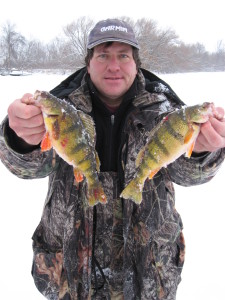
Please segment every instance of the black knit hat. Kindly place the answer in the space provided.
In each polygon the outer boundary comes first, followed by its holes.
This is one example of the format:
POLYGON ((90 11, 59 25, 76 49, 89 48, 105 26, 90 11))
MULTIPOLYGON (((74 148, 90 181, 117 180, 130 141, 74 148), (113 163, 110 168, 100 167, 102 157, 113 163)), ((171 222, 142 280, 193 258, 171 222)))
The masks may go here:
POLYGON ((91 49, 99 44, 111 41, 115 41, 125 43, 130 45, 138 49, 140 48, 137 41, 133 30, 131 26, 125 22, 121 20, 117 19, 105 19, 107 20, 100 21, 97 23, 90 33, 89 36, 87 48, 91 49))

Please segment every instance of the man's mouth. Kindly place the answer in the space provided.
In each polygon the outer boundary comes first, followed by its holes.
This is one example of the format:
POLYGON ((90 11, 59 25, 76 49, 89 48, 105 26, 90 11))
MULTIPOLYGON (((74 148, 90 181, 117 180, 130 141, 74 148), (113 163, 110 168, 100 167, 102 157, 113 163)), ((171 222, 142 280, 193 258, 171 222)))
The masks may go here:
POLYGON ((111 81, 116 80, 121 80, 123 78, 121 77, 105 77, 106 80, 113 80, 111 81))

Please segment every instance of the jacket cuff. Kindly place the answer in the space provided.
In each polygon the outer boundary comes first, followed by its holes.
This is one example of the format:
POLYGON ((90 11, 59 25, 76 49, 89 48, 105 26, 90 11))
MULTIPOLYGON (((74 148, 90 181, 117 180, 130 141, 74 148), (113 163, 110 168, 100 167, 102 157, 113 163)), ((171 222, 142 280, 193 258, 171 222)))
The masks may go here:
POLYGON ((31 145, 25 142, 22 138, 18 137, 16 133, 9 127, 9 124, 8 117, 6 117, 3 122, 2 125, 2 130, 5 141, 8 147, 12 149, 14 151, 20 154, 26 154, 31 152, 35 150, 40 148, 40 144, 38 145, 31 145))

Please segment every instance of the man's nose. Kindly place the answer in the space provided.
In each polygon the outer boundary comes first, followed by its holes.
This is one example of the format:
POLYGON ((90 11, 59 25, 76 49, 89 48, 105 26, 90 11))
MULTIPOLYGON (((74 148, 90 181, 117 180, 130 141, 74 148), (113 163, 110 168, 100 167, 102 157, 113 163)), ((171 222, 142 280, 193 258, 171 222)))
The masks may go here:
POLYGON ((108 62, 108 69, 111 71, 116 71, 120 69, 120 65, 119 60, 117 57, 111 57, 109 61, 108 62))

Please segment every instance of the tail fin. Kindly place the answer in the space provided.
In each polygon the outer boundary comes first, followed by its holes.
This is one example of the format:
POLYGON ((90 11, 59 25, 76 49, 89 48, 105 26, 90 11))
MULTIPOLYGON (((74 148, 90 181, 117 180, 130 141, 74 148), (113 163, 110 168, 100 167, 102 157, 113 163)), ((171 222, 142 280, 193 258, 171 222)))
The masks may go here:
POLYGON ((91 188, 88 189, 88 201, 90 206, 94 206, 95 205, 99 203, 97 202, 103 203, 101 204, 105 204, 107 203, 107 199, 103 189, 101 185, 99 185, 99 186, 91 188))
POLYGON ((134 201, 135 203, 140 204, 142 201, 142 192, 144 183, 141 183, 141 182, 134 179, 126 186, 126 187, 122 192, 120 196, 121 197, 125 199, 130 199, 134 201))

